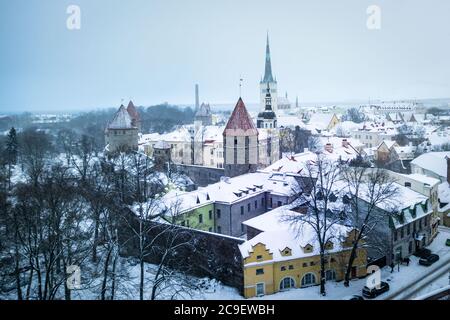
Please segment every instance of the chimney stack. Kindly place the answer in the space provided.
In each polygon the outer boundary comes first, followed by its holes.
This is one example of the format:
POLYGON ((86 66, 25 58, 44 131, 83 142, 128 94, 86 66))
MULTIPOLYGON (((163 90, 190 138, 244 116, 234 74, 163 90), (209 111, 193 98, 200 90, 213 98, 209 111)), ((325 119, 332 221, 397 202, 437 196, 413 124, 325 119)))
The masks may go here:
POLYGON ((450 157, 446 156, 447 166, 447 181, 450 185, 450 157))
POLYGON ((342 145, 345 149, 346 148, 349 146, 349 143, 345 137, 343 140, 342 138, 342 145))

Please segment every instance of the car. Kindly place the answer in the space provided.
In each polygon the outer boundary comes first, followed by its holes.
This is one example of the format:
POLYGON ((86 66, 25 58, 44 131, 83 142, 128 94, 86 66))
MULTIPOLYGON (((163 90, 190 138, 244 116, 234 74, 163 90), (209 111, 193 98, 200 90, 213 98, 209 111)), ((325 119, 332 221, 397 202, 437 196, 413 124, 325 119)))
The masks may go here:
POLYGON ((430 250, 425 248, 422 248, 415 251, 414 256, 421 258, 426 258, 432 254, 430 250))
POLYGON ((450 246, 450 239, 449 237, 446 241, 446 246, 450 246))
POLYGON ((389 291, 390 288, 388 283, 383 281, 380 284, 379 288, 375 287, 373 288, 369 288, 366 286, 365 285, 362 291, 362 293, 363 297, 366 298, 370 299, 375 298, 385 292, 389 291))
POLYGON ((421 265, 428 266, 432 265, 434 263, 439 260, 439 256, 436 254, 431 254, 426 258, 422 258, 419 260, 419 264, 421 265))
POLYGON ((343 297, 343 300, 348 300, 361 301, 365 299, 362 296, 358 295, 354 295, 356 294, 352 295, 351 295, 343 297))

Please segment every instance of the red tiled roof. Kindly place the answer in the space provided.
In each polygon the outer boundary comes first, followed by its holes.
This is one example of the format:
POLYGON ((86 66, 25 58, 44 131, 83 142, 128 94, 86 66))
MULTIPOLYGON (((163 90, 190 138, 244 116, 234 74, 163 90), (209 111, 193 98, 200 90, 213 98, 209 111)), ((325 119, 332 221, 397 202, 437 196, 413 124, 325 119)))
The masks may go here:
POLYGON ((132 101, 130 99, 129 105, 128 103, 127 111, 132 119, 139 121, 140 120, 140 116, 132 101))
POLYGON ((238 135, 257 135, 258 132, 248 112, 242 99, 240 97, 230 117, 223 133, 223 134, 238 135))

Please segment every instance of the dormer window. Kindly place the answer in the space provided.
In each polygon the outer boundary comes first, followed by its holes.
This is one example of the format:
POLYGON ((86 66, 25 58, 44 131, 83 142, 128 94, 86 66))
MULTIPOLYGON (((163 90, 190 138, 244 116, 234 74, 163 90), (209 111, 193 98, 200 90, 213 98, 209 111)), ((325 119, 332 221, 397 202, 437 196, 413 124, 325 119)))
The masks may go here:
POLYGON ((303 249, 304 252, 307 253, 311 253, 313 250, 313 246, 309 244, 307 244, 303 249))
POLYGON ((288 247, 287 247, 281 251, 281 255, 284 256, 291 256, 292 254, 291 249, 288 247))

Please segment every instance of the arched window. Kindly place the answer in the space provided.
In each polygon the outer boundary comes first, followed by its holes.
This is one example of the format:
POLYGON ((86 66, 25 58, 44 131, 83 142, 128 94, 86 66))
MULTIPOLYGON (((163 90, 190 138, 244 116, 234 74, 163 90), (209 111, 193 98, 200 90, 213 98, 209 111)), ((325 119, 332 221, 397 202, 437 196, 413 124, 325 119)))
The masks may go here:
POLYGON ((301 283, 302 287, 314 285, 316 282, 316 276, 312 273, 307 273, 302 279, 301 283))
POLYGON ((326 280, 329 281, 335 281, 336 279, 336 274, 335 270, 331 269, 332 270, 327 270, 325 274, 326 276, 326 280))
POLYGON ((291 288, 295 288, 295 280, 291 277, 286 277, 282 279, 280 283, 280 290, 286 290, 291 288))

